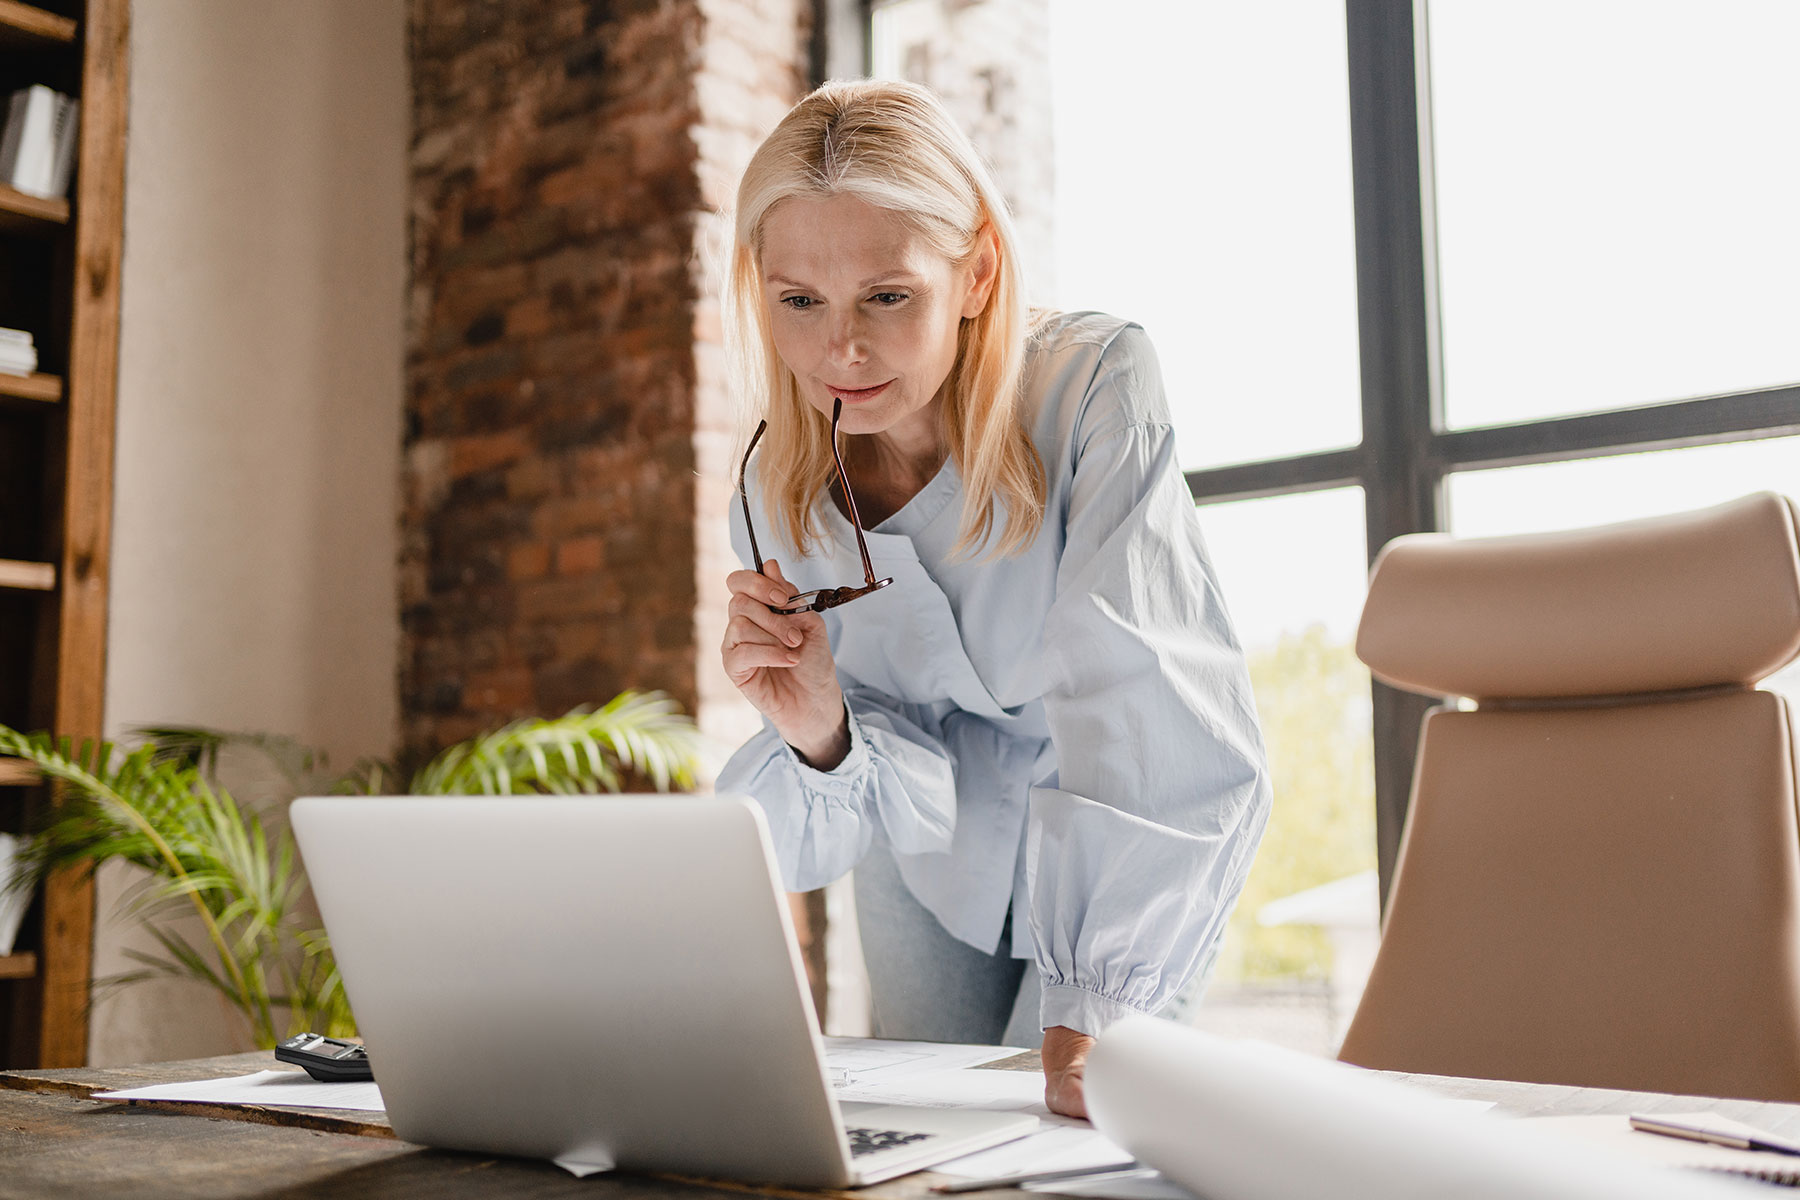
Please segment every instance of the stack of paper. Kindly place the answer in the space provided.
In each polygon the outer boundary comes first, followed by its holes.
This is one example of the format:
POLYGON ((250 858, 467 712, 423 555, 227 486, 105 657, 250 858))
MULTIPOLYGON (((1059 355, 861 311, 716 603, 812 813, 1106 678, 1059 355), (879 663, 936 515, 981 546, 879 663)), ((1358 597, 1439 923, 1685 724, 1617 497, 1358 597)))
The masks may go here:
POLYGON ((79 102, 40 84, 14 91, 8 106, 4 131, 0 136, 0 180, 21 192, 45 198, 61 197, 67 192, 74 165, 79 102))
POLYGON ((32 335, 25 331, 0 327, 0 373, 25 376, 35 372, 39 363, 32 335))
POLYGON ((101 1100, 152 1100, 189 1103, 339 1109, 384 1112, 384 1103, 375 1082, 317 1082, 302 1071, 266 1070, 247 1075, 169 1084, 152 1085, 139 1088, 95 1093, 93 1098, 101 1100))

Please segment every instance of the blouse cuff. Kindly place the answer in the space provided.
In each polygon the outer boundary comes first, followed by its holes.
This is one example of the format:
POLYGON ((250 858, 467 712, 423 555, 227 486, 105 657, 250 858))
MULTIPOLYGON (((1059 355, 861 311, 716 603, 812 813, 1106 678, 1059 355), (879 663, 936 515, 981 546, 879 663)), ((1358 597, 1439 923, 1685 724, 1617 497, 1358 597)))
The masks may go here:
POLYGON ((800 781, 803 792, 809 801, 850 805, 859 780, 872 762, 860 725, 846 698, 845 711, 849 741, 849 748, 841 761, 829 771, 822 771, 806 763, 796 750, 784 740, 782 746, 792 763, 800 781))
POLYGON ((1147 1015, 1143 1010, 1080 986, 1069 984, 1047 984, 1043 987, 1040 1011, 1042 1027, 1064 1026, 1077 1032, 1098 1037, 1110 1024, 1130 1016, 1147 1015))

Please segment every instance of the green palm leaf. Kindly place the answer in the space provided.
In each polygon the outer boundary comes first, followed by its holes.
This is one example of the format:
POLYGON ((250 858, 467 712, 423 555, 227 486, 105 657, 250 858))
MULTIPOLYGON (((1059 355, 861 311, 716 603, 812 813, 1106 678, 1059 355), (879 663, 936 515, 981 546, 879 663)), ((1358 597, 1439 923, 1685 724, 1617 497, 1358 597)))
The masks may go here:
POLYGON ((224 750, 234 747, 253 749, 281 772, 294 787, 303 788, 312 773, 324 764, 324 755, 292 739, 279 735, 225 731, 199 726, 141 726, 133 731, 154 749, 158 761, 182 761, 216 779, 219 760, 224 750))
POLYGON ((647 779, 659 790, 692 784, 701 753, 700 734, 674 701, 660 692, 626 692, 597 710, 577 709, 560 718, 520 720, 492 733, 450 747, 414 775, 408 790, 412 795, 447 794, 587 793, 620 790, 626 769, 647 779))
MULTIPOLYGON (((191 979, 215 989, 248 1018, 259 1046, 272 1047, 280 1035, 277 1015, 285 1009, 288 1033, 311 1028, 335 1037, 355 1034, 354 1020, 325 931, 306 927, 299 905, 306 887, 292 836, 283 825, 272 837, 256 808, 241 804, 216 780, 222 753, 238 745, 255 751, 278 768, 293 792, 330 790, 345 794, 383 794, 397 791, 403 776, 389 763, 368 759, 334 782, 324 777, 325 757, 287 738, 186 726, 144 728, 134 749, 22 733, 0 725, 0 755, 25 759, 59 786, 60 800, 22 849, 21 887, 33 887, 58 869, 90 870, 113 858, 141 867, 145 873, 126 888, 122 906, 146 926, 162 953, 128 952, 141 969, 98 981, 108 988, 155 976, 191 979), (168 919, 186 911, 198 917, 201 939, 190 941, 168 919)), ((700 734, 672 700, 661 693, 626 692, 598 709, 579 708, 557 719, 522 721, 448 748, 415 774, 403 790, 415 794, 589 793, 620 790, 629 778, 644 779, 660 790, 692 784, 701 756, 700 734)))

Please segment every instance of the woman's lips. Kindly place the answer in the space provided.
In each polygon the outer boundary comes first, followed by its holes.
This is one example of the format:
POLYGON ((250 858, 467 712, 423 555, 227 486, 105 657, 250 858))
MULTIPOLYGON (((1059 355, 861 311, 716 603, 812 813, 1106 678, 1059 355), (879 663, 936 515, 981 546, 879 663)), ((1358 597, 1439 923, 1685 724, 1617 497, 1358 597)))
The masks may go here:
POLYGON ((832 396, 845 402, 853 404, 870 400, 881 394, 894 381, 890 380, 881 384, 862 389, 845 389, 827 385, 827 390, 832 396))

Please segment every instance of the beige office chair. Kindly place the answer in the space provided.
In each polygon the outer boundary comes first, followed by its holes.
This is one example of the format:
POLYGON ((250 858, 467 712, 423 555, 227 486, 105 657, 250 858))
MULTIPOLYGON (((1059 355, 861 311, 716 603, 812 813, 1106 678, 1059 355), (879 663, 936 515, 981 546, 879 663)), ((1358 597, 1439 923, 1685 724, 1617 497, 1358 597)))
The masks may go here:
POLYGON ((1426 715, 1407 822, 1379 954, 1339 1056, 1348 1062, 1391 1070, 1800 1102, 1800 832, 1796 823, 1796 736, 1790 704, 1754 684, 1800 655, 1800 519, 1791 500, 1766 492, 1706 510, 1566 533, 1463 540, 1433 534, 1396 539, 1377 559, 1356 648, 1379 679, 1419 693, 1474 698, 1474 708, 1441 707, 1426 715))

